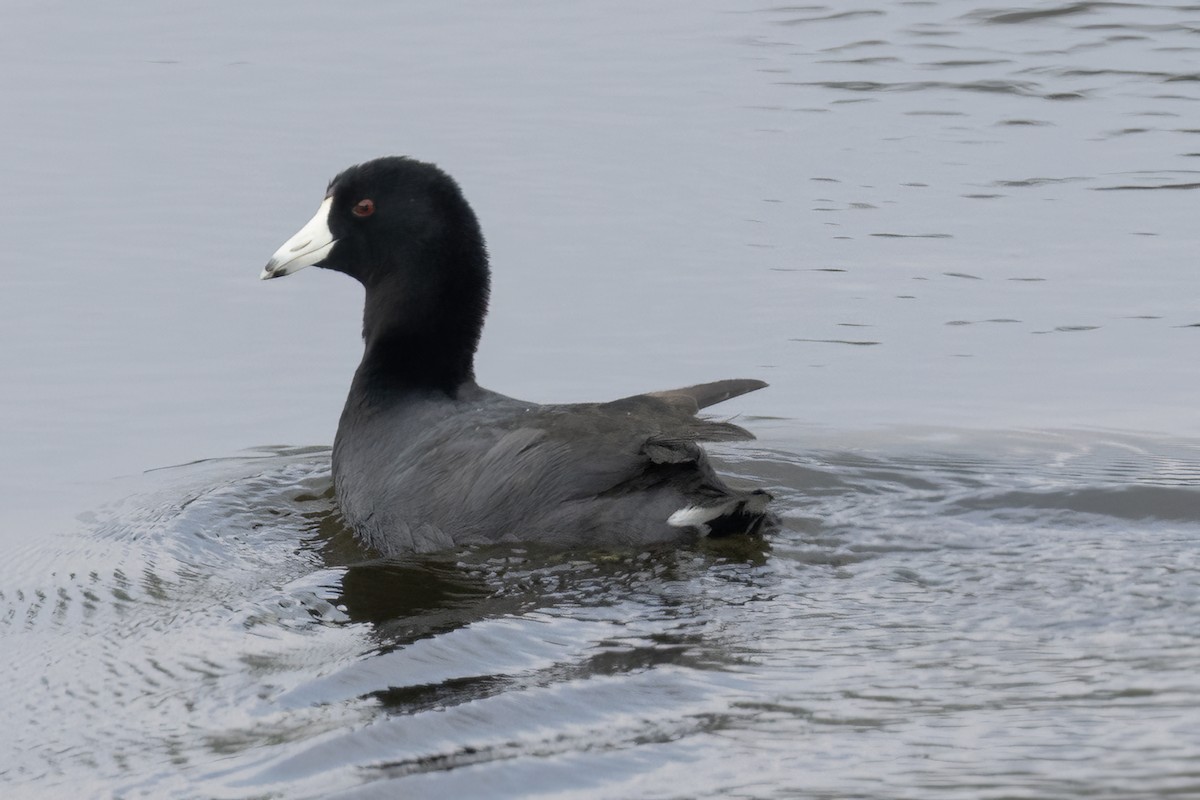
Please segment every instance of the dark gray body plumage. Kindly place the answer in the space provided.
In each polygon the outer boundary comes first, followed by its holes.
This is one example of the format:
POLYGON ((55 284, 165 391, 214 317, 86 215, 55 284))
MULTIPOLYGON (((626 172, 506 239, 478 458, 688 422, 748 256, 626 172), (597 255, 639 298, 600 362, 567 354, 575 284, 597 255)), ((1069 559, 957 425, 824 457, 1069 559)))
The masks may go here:
POLYGON ((509 541, 585 547, 643 546, 697 537, 758 532, 767 518, 765 492, 738 492, 725 485, 712 469, 699 442, 753 437, 735 425, 698 418, 699 409, 766 385, 755 380, 729 380, 595 404, 541 405, 520 401, 480 388, 474 380, 474 357, 488 304, 491 269, 480 225, 456 182, 436 166, 404 157, 385 157, 348 168, 332 180, 317 214, 273 255, 261 277, 274 279, 311 265, 345 273, 364 285, 363 356, 344 407, 333 452, 334 488, 344 517, 365 544, 387 554, 509 541))
POLYGON ((468 384, 452 400, 435 393, 408 397, 373 408, 369 397, 351 393, 339 427, 333 458, 336 490, 343 514, 365 543, 385 553, 432 551, 462 544, 531 541, 557 546, 637 546, 696 538, 699 528, 668 525, 672 513, 689 506, 709 506, 743 498, 761 506, 766 495, 732 490, 715 474, 698 442, 753 438, 737 425, 696 417, 699 408, 766 385, 758 381, 733 380, 602 403, 540 405, 517 400, 468 384))

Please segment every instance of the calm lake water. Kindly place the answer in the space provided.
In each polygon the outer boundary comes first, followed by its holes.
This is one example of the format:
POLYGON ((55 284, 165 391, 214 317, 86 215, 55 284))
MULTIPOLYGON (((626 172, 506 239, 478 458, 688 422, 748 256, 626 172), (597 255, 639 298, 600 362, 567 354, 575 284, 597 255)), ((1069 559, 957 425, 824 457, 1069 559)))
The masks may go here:
POLYGON ((0 37, 3 257, 0 279, 0 716, 0 793, 6 798, 760 797, 869 798, 1200 797, 1200 7, 1193 3, 921 2, 780 5, 683 0, 650 4, 216 2, 93 4, 12 0, 0 37), (358 548, 336 516, 327 449, 358 356, 361 290, 342 276, 311 270, 281 283, 256 280, 264 261, 315 209, 329 177, 348 164, 392 152, 437 162, 458 178, 481 217, 494 263, 494 299, 477 366, 483 385, 540 401, 595 400, 726 377, 761 377, 772 387, 714 409, 757 432, 758 441, 713 447, 726 475, 773 492, 786 525, 767 542, 644 553, 467 551, 385 562, 358 548))

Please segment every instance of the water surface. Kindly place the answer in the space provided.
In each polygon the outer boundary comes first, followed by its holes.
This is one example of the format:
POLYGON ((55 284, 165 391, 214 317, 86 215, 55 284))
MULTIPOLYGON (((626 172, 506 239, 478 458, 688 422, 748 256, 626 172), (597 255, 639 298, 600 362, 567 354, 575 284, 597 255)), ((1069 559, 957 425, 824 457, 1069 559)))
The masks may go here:
POLYGON ((100 6, 13 3, 0 50, 6 113, 0 207, 6 226, 0 307, 0 544, 0 668, 6 676, 0 771, 5 797, 629 797, 1034 797, 1199 795, 1200 454, 1196 200, 1200 177, 1200 12, 1191 4, 1038 3, 1020 7, 946 2, 781 6, 709 2, 601 5, 221 3, 100 6), (724 473, 775 494, 785 527, 766 544, 647 552, 466 551, 384 562, 359 549, 338 519, 329 484, 327 449, 358 352, 360 289, 320 270, 260 285, 261 262, 314 211, 327 179, 347 164, 391 152, 437 161, 459 179, 483 221, 495 269, 493 305, 477 365, 482 384, 542 401, 593 400, 729 376, 763 377, 773 386, 716 409, 759 433, 759 441, 716 448, 724 473))

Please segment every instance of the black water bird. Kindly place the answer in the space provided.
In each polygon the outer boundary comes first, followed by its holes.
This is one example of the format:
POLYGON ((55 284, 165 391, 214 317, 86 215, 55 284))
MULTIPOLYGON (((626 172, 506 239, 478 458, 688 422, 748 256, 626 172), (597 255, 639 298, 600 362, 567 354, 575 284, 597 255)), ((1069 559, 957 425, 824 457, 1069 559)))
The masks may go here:
POLYGON ((455 181, 434 165, 403 157, 385 157, 346 169, 331 181, 317 214, 275 253, 260 276, 265 279, 287 275, 311 265, 346 273, 365 286, 364 351, 340 419, 332 459, 336 495, 343 516, 367 545, 388 554, 497 542, 535 542, 566 547, 637 547, 710 535, 758 534, 770 519, 766 492, 733 490, 716 475, 698 442, 754 438, 735 424, 696 417, 698 410, 767 385, 758 380, 727 380, 600 403, 541 405, 507 397, 476 385, 473 364, 490 293, 488 257, 479 224, 455 181))

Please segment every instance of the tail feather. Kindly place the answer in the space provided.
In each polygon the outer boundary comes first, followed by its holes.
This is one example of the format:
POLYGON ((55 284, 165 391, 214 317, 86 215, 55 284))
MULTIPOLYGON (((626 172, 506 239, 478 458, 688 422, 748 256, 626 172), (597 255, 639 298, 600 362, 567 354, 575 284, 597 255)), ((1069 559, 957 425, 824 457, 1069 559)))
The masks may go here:
POLYGON ((759 489, 730 498, 723 502, 707 505, 689 505, 674 512, 667 521, 671 527, 694 528, 703 535, 715 538, 737 534, 758 535, 768 517, 766 507, 772 497, 766 492, 759 489))
POLYGON ((699 410, 735 397, 766 387, 768 384, 762 381, 753 379, 728 379, 675 389, 648 393, 650 397, 655 397, 676 405, 688 407, 694 413, 699 410))

